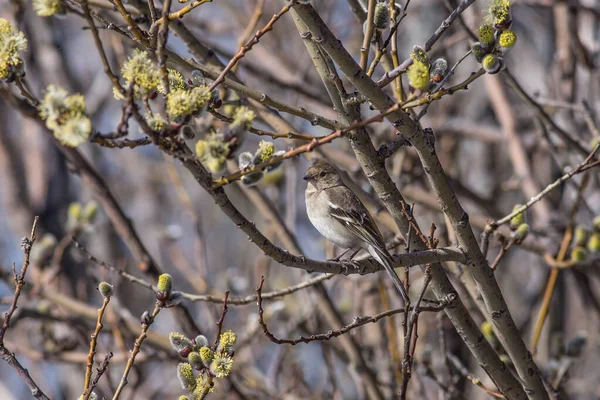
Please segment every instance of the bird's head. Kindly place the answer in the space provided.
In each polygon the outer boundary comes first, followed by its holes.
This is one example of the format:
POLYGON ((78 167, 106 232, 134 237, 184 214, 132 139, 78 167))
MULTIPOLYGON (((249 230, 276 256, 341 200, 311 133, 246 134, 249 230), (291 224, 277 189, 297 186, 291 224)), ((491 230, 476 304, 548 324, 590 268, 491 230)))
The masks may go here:
POLYGON ((322 190, 327 188, 341 185, 343 182, 339 173, 335 167, 322 160, 317 160, 308 169, 303 179, 318 190, 322 190))

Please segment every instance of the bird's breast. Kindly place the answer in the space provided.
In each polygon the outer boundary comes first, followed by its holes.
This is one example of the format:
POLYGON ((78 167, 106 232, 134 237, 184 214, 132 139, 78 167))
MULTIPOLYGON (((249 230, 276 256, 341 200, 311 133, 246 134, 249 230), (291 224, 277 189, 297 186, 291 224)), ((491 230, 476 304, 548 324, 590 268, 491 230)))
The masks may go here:
POLYGON ((324 191, 315 191, 311 193, 306 192, 306 202, 307 214, 311 222, 320 234, 337 245, 343 248, 350 248, 358 246, 361 241, 329 213, 329 202, 324 191))

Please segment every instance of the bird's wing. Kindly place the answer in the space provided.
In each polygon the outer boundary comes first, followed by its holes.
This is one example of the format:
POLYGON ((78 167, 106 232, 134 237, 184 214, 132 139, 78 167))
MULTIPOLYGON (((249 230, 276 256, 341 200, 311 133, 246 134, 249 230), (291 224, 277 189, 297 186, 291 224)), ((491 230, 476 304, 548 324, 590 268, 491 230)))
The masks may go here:
POLYGON ((336 192, 329 195, 329 209, 330 215, 343 225, 355 235, 366 243, 380 248, 384 245, 382 237, 373 219, 366 208, 355 194, 351 190, 346 187, 337 187, 328 189, 336 192))

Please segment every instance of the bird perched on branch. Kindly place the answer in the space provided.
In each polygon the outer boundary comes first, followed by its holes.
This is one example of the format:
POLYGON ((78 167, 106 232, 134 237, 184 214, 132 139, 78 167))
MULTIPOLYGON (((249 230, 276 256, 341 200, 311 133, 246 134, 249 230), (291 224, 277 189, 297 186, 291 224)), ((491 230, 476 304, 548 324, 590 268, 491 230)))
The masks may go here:
POLYGON ((365 249, 384 267, 404 301, 408 304, 410 300, 400 279, 394 270, 392 257, 386 248, 385 243, 379 230, 368 210, 356 195, 343 182, 336 168, 324 161, 318 160, 308 169, 304 178, 308 183, 305 193, 305 198, 308 217, 315 228, 326 238, 342 248, 348 249, 361 247, 365 249))

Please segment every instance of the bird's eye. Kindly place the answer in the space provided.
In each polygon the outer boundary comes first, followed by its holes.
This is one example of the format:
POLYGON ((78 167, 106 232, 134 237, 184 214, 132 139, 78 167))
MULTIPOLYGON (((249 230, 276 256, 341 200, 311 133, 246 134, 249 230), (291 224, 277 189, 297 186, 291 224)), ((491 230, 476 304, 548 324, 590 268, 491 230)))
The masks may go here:
POLYGON ((325 176, 327 174, 325 173, 327 172, 323 171, 321 173, 320 171, 319 177, 321 177, 321 178, 325 176))

